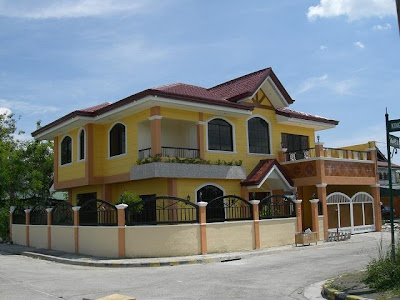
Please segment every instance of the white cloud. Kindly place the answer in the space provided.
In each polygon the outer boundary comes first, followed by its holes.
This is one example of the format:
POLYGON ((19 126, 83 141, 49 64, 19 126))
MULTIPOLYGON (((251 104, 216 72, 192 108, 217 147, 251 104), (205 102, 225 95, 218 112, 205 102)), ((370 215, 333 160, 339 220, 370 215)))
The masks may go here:
POLYGON ((9 115, 13 112, 8 108, 4 107, 0 107, 0 115, 6 114, 4 115, 9 115))
POLYGON ((365 47, 365 46, 362 42, 358 41, 353 43, 355 44, 354 45, 362 49, 366 48, 365 47))
POLYGON ((355 79, 347 79, 349 80, 345 80, 337 82, 332 84, 332 87, 335 93, 341 95, 351 95, 354 93, 352 92, 353 88, 357 85, 357 80, 355 79))
POLYGON ((323 82, 327 81, 329 75, 325 74, 319 77, 312 77, 305 80, 300 86, 297 92, 297 93, 301 94, 313 89, 316 87, 320 86, 323 82))
POLYGON ((322 51, 329 49, 328 48, 328 47, 324 45, 320 45, 319 49, 322 51))
POLYGON ((388 23, 387 23, 383 25, 377 24, 379 25, 374 25, 373 28, 373 30, 381 31, 384 30, 389 30, 393 27, 388 23))
POLYGON ((374 17, 383 17, 397 14, 396 13, 395 0, 320 0, 319 4, 315 6, 310 6, 308 9, 307 16, 309 20, 313 20, 317 18, 328 18, 342 16, 346 16, 350 20, 355 20, 363 18, 374 17))
POLYGON ((54 1, 46 0, 39 3, 36 1, 29 1, 25 0, 21 1, 9 1, 0 1, 0 15, 10 17, 37 19, 60 18, 73 18, 97 16, 108 15, 120 12, 134 11, 135 12, 141 12, 147 9, 156 7, 153 0, 71 0, 58 0, 54 1))
POLYGON ((40 114, 53 113, 58 111, 59 109, 57 107, 45 105, 38 105, 23 101, 12 101, 8 100, 0 99, 0 112, 2 108, 3 109, 11 111, 11 110, 17 112, 15 113, 36 114, 40 114))

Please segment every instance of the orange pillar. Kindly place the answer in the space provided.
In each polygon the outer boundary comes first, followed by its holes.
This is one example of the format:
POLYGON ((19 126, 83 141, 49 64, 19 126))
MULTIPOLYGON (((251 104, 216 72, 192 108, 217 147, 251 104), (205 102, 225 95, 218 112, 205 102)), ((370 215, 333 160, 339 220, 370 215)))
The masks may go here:
POLYGON ((10 206, 10 215, 9 222, 10 222, 9 226, 10 230, 9 230, 10 232, 9 237, 11 243, 12 241, 12 230, 13 218, 13 214, 15 210, 16 207, 14 206, 10 206))
POLYGON ((312 199, 310 200, 309 200, 311 204, 312 223, 312 230, 313 232, 317 232, 317 240, 319 240, 319 230, 318 211, 318 205, 319 199, 312 199))
POLYGON ((282 148, 282 149, 278 151, 278 162, 285 162, 286 160, 286 154, 287 150, 286 148, 282 148))
POLYGON ((120 205, 116 205, 116 206, 118 213, 118 244, 119 258, 124 258, 126 257, 125 236, 125 227, 126 223, 125 216, 125 209, 129 206, 126 204, 118 204, 120 205))
POLYGON ((59 159, 59 140, 57 136, 55 137, 54 138, 54 151, 53 149, 54 157, 54 166, 53 164, 54 169, 53 176, 54 183, 54 187, 57 191, 58 187, 58 168, 60 160, 59 159))
POLYGON ((93 124, 89 123, 85 125, 86 142, 85 151, 86 149, 85 158, 85 176, 86 184, 90 185, 93 181, 93 170, 94 162, 93 141, 93 124))
POLYGON ((249 202, 252 204, 252 208, 254 225, 254 247, 255 249, 259 249, 260 247, 260 239, 259 220, 259 205, 260 201, 258 200, 253 200, 249 202))
POLYGON ((324 230, 324 240, 327 240, 328 238, 328 209, 326 199, 327 195, 327 191, 326 190, 327 184, 317 184, 316 187, 317 187, 318 199, 321 201, 323 214, 324 220, 323 218, 324 230))
POLYGON ((382 218, 381 214, 380 195, 380 188, 379 184, 375 184, 377 185, 371 185, 371 192, 372 196, 374 199, 374 212, 375 218, 374 223, 375 221, 375 227, 376 231, 381 231, 382 229, 382 218))
POLYGON ((50 251, 51 247, 51 233, 52 217, 52 212, 53 208, 46 208, 47 216, 47 227, 48 243, 48 248, 50 251))
POLYGON ((31 209, 25 209, 25 214, 26 230, 26 246, 30 247, 29 246, 30 244, 29 235, 29 231, 30 219, 30 215, 31 209))
POLYGON ((208 203, 206 202, 198 202, 197 204, 199 208, 199 215, 200 229, 201 249, 201 253, 202 255, 207 254, 207 245, 206 226, 206 207, 208 203))
POLYGON ((80 206, 76 206, 72 207, 74 215, 74 233, 75 249, 75 253, 79 253, 79 225, 80 223, 79 218, 79 214, 80 206))
POLYGON ((297 232, 302 232, 302 213, 301 206, 302 200, 293 200, 293 201, 295 204, 296 211, 297 225, 297 232))
POLYGON ((151 156, 153 157, 157 155, 161 155, 162 153, 161 136, 161 119, 162 119, 160 107, 156 106, 157 107, 152 107, 150 111, 150 115, 149 119, 151 123, 151 156))
POLYGON ((319 143, 315 143, 315 156, 318 157, 324 157, 324 151, 323 147, 324 143, 317 142, 319 143))
POLYGON ((201 121, 198 121, 197 124, 197 143, 199 151, 199 157, 203 159, 204 159, 205 149, 205 143, 204 132, 204 128, 205 122, 201 121))

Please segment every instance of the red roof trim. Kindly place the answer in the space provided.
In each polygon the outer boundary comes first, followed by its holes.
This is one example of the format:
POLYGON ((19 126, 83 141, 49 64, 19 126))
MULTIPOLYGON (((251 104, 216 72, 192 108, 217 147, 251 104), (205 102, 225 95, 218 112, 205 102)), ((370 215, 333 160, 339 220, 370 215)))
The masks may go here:
POLYGON ((294 118, 312 121, 320 122, 334 125, 338 125, 340 121, 325 118, 314 115, 309 114, 296 111, 284 108, 279 108, 275 110, 276 114, 279 115, 285 116, 290 118, 294 118))

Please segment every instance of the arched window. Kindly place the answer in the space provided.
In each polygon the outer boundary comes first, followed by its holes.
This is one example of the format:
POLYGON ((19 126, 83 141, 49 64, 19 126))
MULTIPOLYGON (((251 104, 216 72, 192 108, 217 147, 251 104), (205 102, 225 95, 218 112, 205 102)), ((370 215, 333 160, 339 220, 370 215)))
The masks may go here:
POLYGON ((229 151, 233 151, 233 140, 232 127, 229 123, 222 119, 212 119, 208 124, 208 149, 211 150, 229 151))
POLYGON ((248 120, 248 135, 249 153, 270 154, 270 145, 269 126, 267 122, 261 118, 255 117, 248 120))
POLYGON ((218 197, 224 196, 223 195, 223 191, 219 188, 217 186, 211 185, 208 185, 204 186, 198 190, 197 191, 197 201, 200 202, 208 202, 218 197))
POLYGON ((72 141, 71 137, 67 136, 65 137, 64 137, 61 143, 61 165, 63 165, 68 164, 72 162, 72 141))
POLYGON ((78 139, 79 138, 78 156, 78 160, 84 160, 85 158, 85 131, 82 129, 79 133, 78 139))
POLYGON ((110 157, 120 155, 125 153, 126 151, 126 143, 125 139, 126 135, 126 130, 124 125, 120 123, 114 125, 109 134, 109 145, 110 157))

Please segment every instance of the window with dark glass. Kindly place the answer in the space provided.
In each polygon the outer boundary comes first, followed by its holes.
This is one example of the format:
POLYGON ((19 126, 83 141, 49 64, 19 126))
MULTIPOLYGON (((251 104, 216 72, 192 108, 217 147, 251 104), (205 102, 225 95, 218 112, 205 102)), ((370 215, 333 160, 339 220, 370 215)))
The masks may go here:
POLYGON ((292 134, 282 133, 282 147, 287 149, 289 153, 290 152, 295 152, 300 150, 304 150, 309 148, 308 136, 296 135, 292 134))
POLYGON ((67 136, 62 140, 61 145, 61 165, 64 165, 72 162, 72 141, 71 137, 67 136))
MULTIPOLYGON (((223 199, 217 199, 207 206, 207 212, 206 214, 207 218, 207 222, 211 221, 220 220, 225 220, 225 214, 224 203, 223 199)), ((205 202, 210 203, 210 201, 223 196, 223 191, 217 187, 213 185, 206 185, 197 191, 197 202, 205 202)))
POLYGON ((214 119, 208 123, 208 149, 211 150, 229 151, 233 151, 233 143, 232 126, 227 122, 221 119, 214 119))
POLYGON ((269 128, 268 123, 264 120, 258 117, 254 117, 248 121, 248 125, 249 153, 255 153, 268 154, 270 153, 269 134, 269 128))
POLYGON ((82 129, 79 135, 79 160, 81 160, 85 159, 85 131, 83 130, 82 129))
POLYGON ((111 129, 110 134, 109 140, 110 144, 109 146, 110 150, 110 157, 123 154, 126 152, 125 138, 126 132, 125 126, 122 124, 118 123, 111 129))

